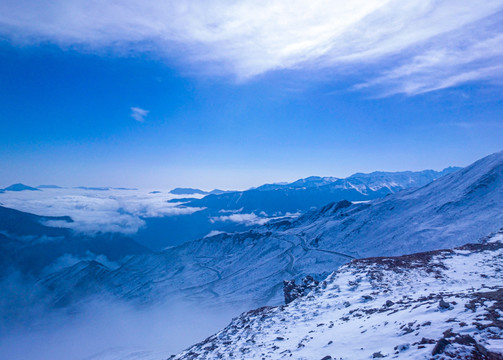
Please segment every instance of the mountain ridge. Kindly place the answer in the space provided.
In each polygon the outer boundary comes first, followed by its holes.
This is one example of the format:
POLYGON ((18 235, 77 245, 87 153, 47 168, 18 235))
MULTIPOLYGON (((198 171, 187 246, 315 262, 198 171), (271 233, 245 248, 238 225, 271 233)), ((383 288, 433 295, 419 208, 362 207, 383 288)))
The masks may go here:
POLYGON ((461 168, 449 167, 439 172, 431 170, 427 170, 416 172, 409 171, 403 172, 376 172, 368 174, 358 173, 344 179, 329 177, 311 177, 297 180, 291 183, 283 184, 267 184, 244 191, 230 192, 223 194, 211 194, 199 199, 194 199, 183 204, 183 206, 196 207, 205 207, 217 211, 221 210, 249 212, 258 212, 263 211, 268 214, 284 214, 288 212, 307 211, 314 207, 322 206, 331 201, 349 200, 354 201, 366 201, 381 197, 411 187, 420 187, 446 174, 458 171, 461 168))
POLYGON ((249 359, 275 359, 286 358, 307 359, 363 359, 388 357, 414 359, 444 359, 451 358, 499 360, 503 358, 503 268, 503 231, 484 238, 478 244, 469 244, 450 250, 438 250, 395 257, 381 257, 354 260, 331 274, 306 296, 298 298, 289 304, 276 307, 264 307, 241 314, 222 330, 177 355, 173 355, 168 359, 232 359, 240 356, 249 359))
POLYGON ((116 270, 111 271, 102 284, 104 290, 118 297, 143 302, 180 296, 205 306, 225 306, 239 304, 254 307, 262 305, 276 305, 282 301, 282 285, 284 279, 300 279, 309 274, 319 281, 338 267, 356 258, 390 255, 399 255, 456 246, 475 241, 489 232, 498 230, 503 224, 503 151, 487 157, 461 170, 443 177, 421 188, 406 190, 366 203, 354 204, 346 201, 330 204, 320 209, 312 211, 294 220, 284 220, 234 234, 224 233, 185 243, 158 253, 135 256, 116 270))

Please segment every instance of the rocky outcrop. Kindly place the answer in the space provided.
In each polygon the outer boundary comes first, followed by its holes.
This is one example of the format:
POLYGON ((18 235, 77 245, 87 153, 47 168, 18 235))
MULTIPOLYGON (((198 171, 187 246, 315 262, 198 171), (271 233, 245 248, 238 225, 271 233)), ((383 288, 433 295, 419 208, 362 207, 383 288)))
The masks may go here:
MULTIPOLYGON (((244 314, 234 319, 229 326, 204 341, 173 357, 173 359, 318 359, 329 358, 347 360, 378 358, 496 360, 503 360, 503 232, 484 238, 480 243, 467 245, 449 250, 440 250, 395 257, 384 257, 354 260, 331 275, 306 296, 299 296, 287 305, 261 308, 244 314)), ((291 280, 286 283, 290 298, 303 293, 304 284, 297 285, 291 280)))
POLYGON ((318 286, 319 282, 312 277, 313 276, 308 275, 302 279, 302 284, 296 284, 296 280, 284 280, 284 285, 283 290, 284 294, 285 304, 288 304, 298 298, 308 294, 312 289, 318 286))

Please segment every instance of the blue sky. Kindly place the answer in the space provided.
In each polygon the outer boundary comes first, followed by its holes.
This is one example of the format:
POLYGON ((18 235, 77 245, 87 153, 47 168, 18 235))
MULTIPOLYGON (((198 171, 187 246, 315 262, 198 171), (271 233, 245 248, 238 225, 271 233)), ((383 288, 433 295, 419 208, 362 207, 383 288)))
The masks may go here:
POLYGON ((502 149, 503 139, 503 1, 487 1, 483 3, 439 1, 364 1, 350 5, 337 1, 290 2, 289 7, 278 1, 198 1, 184 2, 124 1, 119 5, 111 1, 85 2, 80 0, 43 2, 5 0, 0 8, 0 187, 14 183, 167 188, 182 186, 241 189, 269 182, 293 180, 311 175, 346 176, 358 171, 440 169, 450 165, 464 166, 483 156, 502 149))

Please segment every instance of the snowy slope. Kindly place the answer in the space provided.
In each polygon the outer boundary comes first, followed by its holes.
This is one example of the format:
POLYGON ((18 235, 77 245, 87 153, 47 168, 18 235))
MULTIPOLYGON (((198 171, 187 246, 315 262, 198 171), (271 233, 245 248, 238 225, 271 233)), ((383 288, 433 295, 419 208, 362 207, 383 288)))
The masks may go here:
MULTIPOLYGON (((165 301, 175 296, 193 300, 200 306, 226 306, 234 304, 251 307, 280 304, 282 300, 282 284, 284 279, 299 279, 309 274, 321 280, 335 269, 355 258, 389 255, 397 255, 457 246, 476 241, 489 232, 496 231, 503 226, 503 151, 487 157, 464 169, 437 180, 419 189, 403 191, 369 203, 353 204, 346 201, 328 205, 316 211, 311 212, 294 221, 282 221, 257 228, 247 232, 232 234, 221 234, 186 243, 159 253, 136 256, 116 270, 110 271, 100 278, 101 292, 113 293, 116 297, 146 302, 165 301)), ((64 292, 76 292, 64 282, 58 283, 57 279, 64 279, 63 275, 43 284, 57 290, 58 297, 64 296, 64 292)), ((79 298, 89 295, 89 289, 83 288, 79 298)))
POLYGON ((485 235, 484 231, 497 231, 503 224, 503 151, 486 157, 459 171, 445 176, 419 189, 406 190, 366 204, 357 204, 347 208, 343 213, 334 214, 325 208, 325 215, 318 212, 308 214, 293 224, 291 232, 309 241, 315 238, 318 245, 358 257, 364 257, 388 254, 395 255, 455 246, 474 241, 485 235))
POLYGON ((332 274, 307 296, 299 298, 286 306, 265 307, 242 314, 223 330, 170 359, 343 359, 352 360, 378 358, 421 359, 451 359, 503 359, 503 231, 476 244, 468 245, 451 250, 440 250, 398 257, 388 257, 354 260, 332 274))

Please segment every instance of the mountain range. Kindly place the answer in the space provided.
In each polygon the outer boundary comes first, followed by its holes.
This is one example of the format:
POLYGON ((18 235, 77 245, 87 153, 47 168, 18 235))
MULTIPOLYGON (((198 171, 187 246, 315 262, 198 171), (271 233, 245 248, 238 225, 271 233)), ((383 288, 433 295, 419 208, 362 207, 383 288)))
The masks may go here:
MULTIPOLYGON (((171 195, 184 195, 184 198, 177 197, 168 201, 184 211, 188 208, 197 208, 198 210, 175 216, 150 216, 142 217, 141 221, 145 223, 136 233, 130 235, 134 240, 143 246, 155 251, 203 237, 210 233, 243 231, 281 216, 294 217, 333 201, 345 199, 351 201, 368 201, 404 189, 423 185, 445 174, 453 172, 459 168, 450 167, 439 172, 431 170, 415 172, 376 172, 369 174, 357 173, 345 179, 330 177, 310 177, 290 183, 264 185, 245 191, 225 191, 216 189, 210 192, 189 188, 177 188, 170 191, 171 195), (196 198, 203 194, 204 198, 196 198)), ((55 185, 42 185, 36 188, 22 184, 14 184, 0 191, 33 191, 52 190, 64 192, 65 190, 55 185)), ((105 193, 112 190, 136 190, 128 188, 90 187, 80 186, 72 189, 105 193)), ((151 194, 157 194, 161 192, 155 191, 151 194)))
POLYGON ((187 197, 168 200, 181 208, 193 207, 205 209, 190 214, 173 217, 144 218, 146 225, 135 236, 135 240, 154 250, 160 250, 167 246, 165 234, 169 234, 169 245, 176 245, 203 237, 212 232, 233 232, 246 230, 254 226, 282 216, 295 217, 306 212, 323 206, 330 202, 343 200, 354 201, 369 201, 404 189, 422 186, 444 175, 460 169, 450 167, 440 171, 429 170, 414 172, 376 172, 368 174, 358 173, 344 179, 329 177, 310 177, 290 183, 276 184, 268 184, 244 191, 225 191, 215 190, 209 193, 196 189, 175 189, 170 192, 180 195, 187 195, 187 197), (202 198, 189 198, 190 194, 208 194, 202 198))
POLYGON ((356 258, 404 254, 459 246, 476 241, 490 232, 497 231, 503 223, 503 151, 489 156, 467 167, 436 180, 420 188, 401 191, 367 203, 336 202, 307 213, 297 219, 276 221, 244 232, 211 236, 188 242, 161 252, 133 256, 117 269, 101 269, 92 292, 87 288, 80 289, 67 285, 98 270, 95 263, 81 264, 85 267, 76 275, 73 269, 64 269, 38 285, 45 295, 53 298, 53 303, 58 303, 60 298, 67 298, 70 292, 79 299, 102 293, 111 294, 119 298, 142 302, 154 302, 177 297, 194 300, 200 306, 225 306, 239 304, 251 307, 280 304, 283 300, 283 279, 300 279, 308 275, 320 281, 334 270, 356 258))
POLYGON ((342 179, 331 177, 320 177, 314 176, 284 184, 268 184, 244 191, 208 195, 201 199, 192 199, 183 204, 183 206, 196 207, 204 207, 216 211, 237 211, 245 213, 253 212, 257 213, 264 212, 269 215, 283 215, 288 212, 293 213, 302 212, 325 205, 329 202, 345 200, 352 201, 366 201, 382 197, 404 189, 422 186, 442 176, 460 170, 455 167, 449 167, 439 172, 431 170, 415 172, 408 171, 404 172, 376 172, 368 174, 357 173, 347 178, 342 179))
MULTIPOLYGON (((122 300, 135 306, 170 305, 181 301, 201 311, 228 309, 258 309, 243 313, 217 334, 173 357, 178 359, 249 358, 361 359, 387 357, 444 359, 452 356, 470 359, 497 359, 503 332, 501 296, 503 233, 498 232, 503 224, 503 151, 488 156, 462 169, 447 168, 443 174, 429 172, 356 174, 346 179, 311 177, 288 184, 271 184, 242 192, 207 195, 201 199, 188 199, 178 206, 215 205, 197 213, 202 217, 241 215, 267 208, 269 203, 260 201, 262 194, 279 194, 276 199, 288 199, 298 193, 314 202, 292 217, 270 212, 264 224, 218 232, 159 251, 148 250, 129 237, 115 233, 80 234, 63 226, 74 221, 68 216, 55 217, 40 216, 0 207, 0 278, 5 278, 17 268, 28 282, 27 290, 19 295, 4 292, 11 300, 1 316, 8 318, 19 316, 32 306, 44 306, 48 310, 99 301, 122 300), (321 206, 308 194, 326 194, 328 201, 321 206), (345 193, 350 199, 339 199, 345 193)), ((170 234, 160 221, 157 230, 170 234)))

